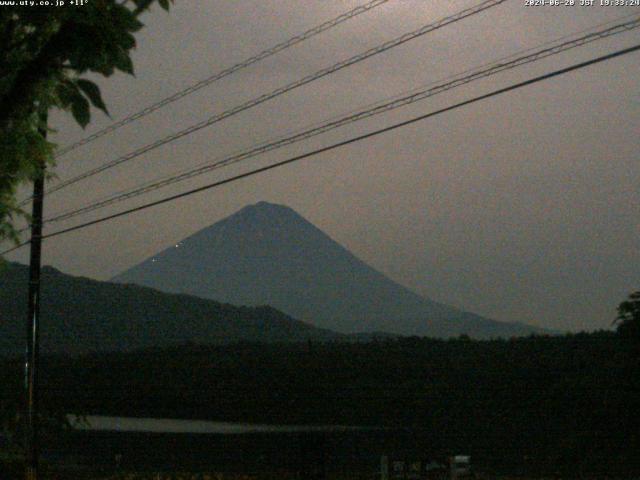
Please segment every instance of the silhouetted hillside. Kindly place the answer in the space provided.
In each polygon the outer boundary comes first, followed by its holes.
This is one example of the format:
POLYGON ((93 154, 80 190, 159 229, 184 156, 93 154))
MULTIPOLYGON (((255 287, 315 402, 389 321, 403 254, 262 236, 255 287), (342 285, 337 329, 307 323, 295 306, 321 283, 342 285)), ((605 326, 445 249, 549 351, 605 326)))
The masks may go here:
MULTIPOLYGON (((42 404, 59 411, 93 414, 171 418, 191 418, 266 424, 373 425, 417 434, 402 445, 411 448, 420 437, 424 440, 424 451, 463 452, 472 456, 475 461, 522 479, 514 473, 536 473, 526 478, 638 478, 640 463, 637 454, 640 447, 640 363, 636 347, 613 332, 486 341, 403 338, 364 343, 331 343, 200 345, 76 357, 50 356, 42 359, 42 404)), ((0 406, 20 397, 21 359, 0 363, 0 406)))
MULTIPOLYGON (((227 343, 242 340, 270 342, 275 341, 299 341, 308 339, 325 340, 339 338, 338 334, 297 321, 269 306, 255 307, 239 307, 185 295, 169 294, 134 285, 122 285, 66 275, 49 266, 43 269, 42 293, 41 348, 46 352, 77 352, 127 350, 155 346, 166 346, 188 343, 227 343)), ((28 269, 25 265, 10 263, 0 269, 0 354, 17 354, 24 351, 28 269)))

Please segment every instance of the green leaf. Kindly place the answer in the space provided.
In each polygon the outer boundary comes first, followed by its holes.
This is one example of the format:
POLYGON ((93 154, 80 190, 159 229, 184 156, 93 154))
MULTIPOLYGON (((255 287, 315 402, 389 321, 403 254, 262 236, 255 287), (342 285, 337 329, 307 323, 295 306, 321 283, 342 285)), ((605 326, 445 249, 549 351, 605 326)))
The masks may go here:
POLYGON ((58 98, 60 108, 67 109, 72 103, 74 98, 77 94, 77 87, 68 81, 61 81, 56 87, 56 94, 58 98))
POLYGON ((129 50, 135 47, 136 45, 136 41, 134 36, 129 33, 126 33, 122 35, 122 37, 118 40, 120 40, 120 44, 125 50, 129 50))
POLYGON ((87 99, 81 95, 77 95, 79 96, 74 97, 73 101, 71 105, 72 113, 76 121, 84 128, 86 127, 90 120, 90 107, 89 103, 87 99))
POLYGON ((135 4, 137 8, 141 9, 145 9, 149 7, 155 0, 134 0, 134 4, 135 4))
POLYGON ((169 0, 159 0, 159 3, 160 5, 163 9, 168 11, 170 6, 169 0))
POLYGON ((103 101, 99 87, 94 83, 88 80, 84 79, 79 79, 75 82, 77 85, 88 98, 93 105, 97 108, 101 110, 107 115, 109 115, 107 108, 103 101))
POLYGON ((133 14, 134 13, 129 13, 130 17, 127 21, 128 25, 127 26, 127 30, 130 32, 136 32, 140 30, 144 25, 143 23, 138 20, 137 19, 133 14))
POLYGON ((143 25, 137 18, 135 13, 121 5, 115 5, 110 14, 112 17, 112 22, 114 26, 117 26, 117 29, 131 32, 135 32, 141 29, 143 25))
POLYGON ((132 61, 127 51, 119 48, 116 53, 115 51, 113 62, 115 67, 123 72, 128 73, 132 75, 134 74, 133 65, 132 61))
POLYGON ((150 6, 155 0, 134 0, 134 4, 136 5, 136 9, 133 13, 136 15, 138 15, 149 8, 150 6))

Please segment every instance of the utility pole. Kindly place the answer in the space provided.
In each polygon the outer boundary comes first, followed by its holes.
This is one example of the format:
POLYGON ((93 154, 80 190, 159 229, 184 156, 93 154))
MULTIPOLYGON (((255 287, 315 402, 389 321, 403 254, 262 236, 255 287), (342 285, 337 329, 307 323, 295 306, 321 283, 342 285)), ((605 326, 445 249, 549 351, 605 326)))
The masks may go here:
MULTIPOLYGON (((38 464, 38 374, 39 348, 41 253, 43 208, 45 165, 43 162, 39 167, 34 183, 32 207, 28 300, 28 316, 26 324, 27 340, 25 355, 25 418, 26 422, 25 437, 26 462, 25 475, 25 480, 37 480, 38 464)), ((41 117, 43 124, 40 128, 40 132, 45 139, 46 137, 47 116, 45 112, 41 117)))

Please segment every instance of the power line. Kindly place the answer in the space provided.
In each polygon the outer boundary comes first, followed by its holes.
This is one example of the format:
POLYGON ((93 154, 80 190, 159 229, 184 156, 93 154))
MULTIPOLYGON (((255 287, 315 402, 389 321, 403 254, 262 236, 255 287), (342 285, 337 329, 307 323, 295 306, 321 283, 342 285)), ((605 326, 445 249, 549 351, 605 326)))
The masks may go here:
MULTIPOLYGON (((360 112, 378 107, 384 104, 401 99, 420 92, 426 88, 448 80, 455 79, 469 73, 510 60, 529 52, 533 52, 547 46, 557 44, 562 41, 573 38, 581 34, 634 17, 637 14, 630 14, 589 27, 538 45, 521 50, 500 58, 446 77, 414 89, 397 94, 339 115, 335 115, 320 122, 316 122, 304 128, 282 134, 268 142, 263 142, 253 147, 249 152, 268 144, 291 138, 293 136, 308 132, 312 129, 323 127, 335 120, 342 119, 360 112)), ((119 200, 119 197, 136 193, 143 188, 152 187, 158 183, 174 179, 181 181, 178 176, 191 173, 201 168, 212 167, 231 157, 213 163, 209 162, 203 162, 196 166, 178 173, 168 175, 141 183, 132 188, 125 189, 104 195, 94 200, 91 206, 101 203, 96 208, 104 206, 102 202, 114 203, 110 200, 119 200)), ((56 221, 63 219, 57 217, 76 211, 76 209, 68 209, 47 220, 56 221)), ((234 157, 248 152, 243 150, 233 154, 234 157)), ((597 35, 601 32, 596 32, 591 35, 597 35)), ((27 229, 22 229, 19 233, 27 229)), ((615 34, 624 32, 615 32, 615 34)))
MULTIPOLYGON (((411 119, 336 143, 263 167, 200 187, 193 189, 139 206, 106 216, 71 227, 53 232, 42 236, 43 239, 55 237, 137 212, 217 187, 295 162, 385 133, 435 116, 468 105, 521 88, 599 63, 640 50, 640 44, 627 48, 545 74, 502 88, 493 91, 411 119)), ((2 252, 0 256, 13 251, 31 242, 26 241, 2 252)))
MULTIPOLYGON (((514 59, 507 61, 498 61, 476 69, 471 74, 454 76, 452 80, 425 90, 417 91, 383 104, 357 112, 290 136, 256 146, 246 151, 238 153, 217 161, 196 167, 174 175, 140 185, 129 190, 117 193, 79 208, 68 210, 45 220, 45 224, 69 219, 81 214, 90 212, 118 202, 127 200, 175 183, 180 182, 270 151, 290 145, 343 126, 414 103, 469 83, 530 63, 606 38, 640 27, 640 16, 633 20, 573 39, 551 47, 537 50, 530 54, 518 57, 513 55, 509 57, 514 59)), ((527 49, 528 53, 534 49, 527 49)))
POLYGON ((262 95, 187 128, 139 148, 127 154, 58 184, 47 190, 46 194, 50 194, 135 158, 143 154, 221 121, 231 116, 254 107, 274 98, 345 68, 431 32, 506 2, 508 0, 484 0, 483 2, 452 15, 446 17, 370 49, 360 54, 351 57, 286 85, 278 88, 267 94, 262 95))
POLYGON ((108 126, 97 132, 61 149, 54 157, 59 158, 76 149, 141 118, 211 84, 236 72, 315 36, 353 18, 388 2, 390 0, 373 0, 312 28, 287 40, 265 50, 232 66, 214 74, 155 103, 108 126))

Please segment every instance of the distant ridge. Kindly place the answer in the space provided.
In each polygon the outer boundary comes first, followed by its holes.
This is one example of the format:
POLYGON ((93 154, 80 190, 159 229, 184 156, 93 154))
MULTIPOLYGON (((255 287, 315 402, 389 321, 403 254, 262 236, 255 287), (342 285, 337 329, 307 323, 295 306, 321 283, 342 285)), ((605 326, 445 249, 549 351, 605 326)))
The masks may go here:
POLYGON ((190 236, 115 277, 112 281, 148 286, 166 292, 183 293, 239 305, 271 305, 294 317, 321 327, 344 333, 383 331, 395 334, 446 337, 466 334, 475 338, 506 337, 542 333, 540 329, 521 324, 498 322, 427 299, 396 283, 363 262, 289 207, 260 201, 244 208, 232 215, 190 236))
MULTIPOLYGON (((349 340, 344 336, 297 321, 269 306, 239 307, 185 295, 168 294, 144 287, 116 284, 67 275, 51 267, 44 267, 42 287, 41 349, 46 353, 58 352, 76 354, 81 353, 131 350, 152 347, 172 346, 189 343, 202 344, 218 344, 242 341, 261 342, 280 342, 349 340)), ((0 267, 0 355, 18 355, 24 351, 28 267, 15 263, 8 263, 0 267)))

